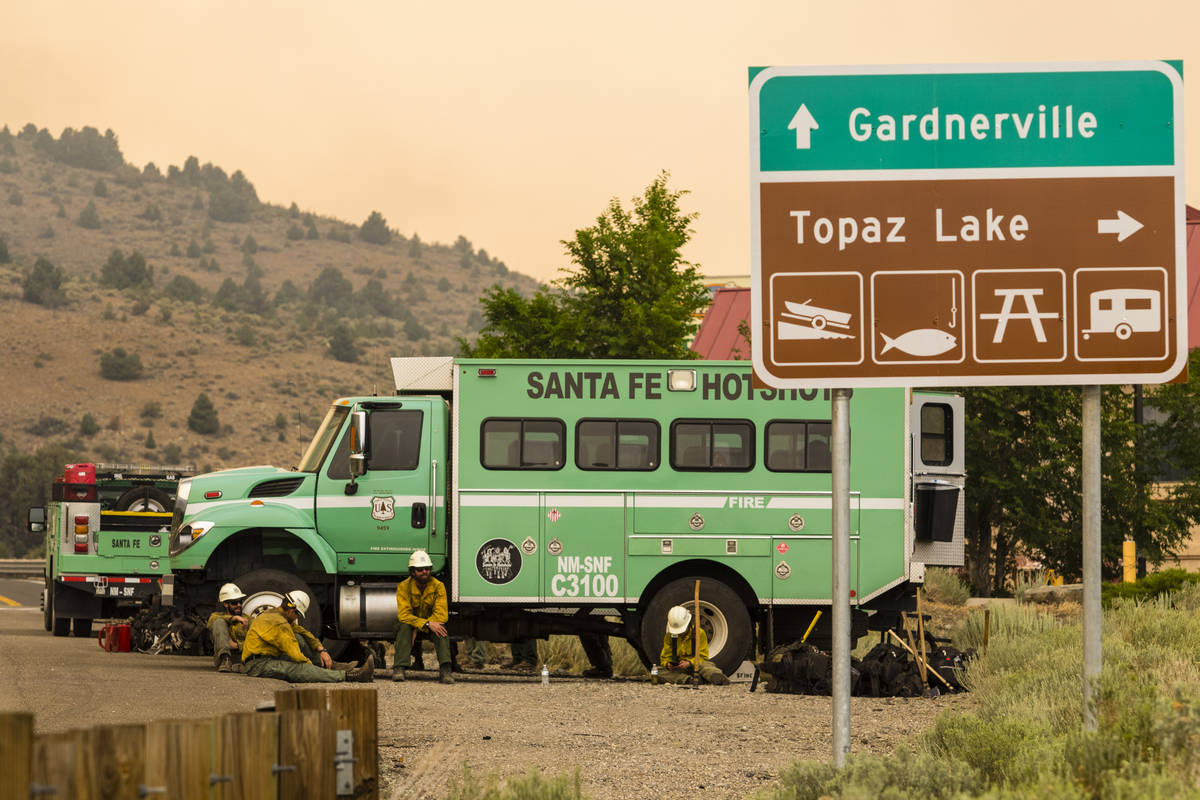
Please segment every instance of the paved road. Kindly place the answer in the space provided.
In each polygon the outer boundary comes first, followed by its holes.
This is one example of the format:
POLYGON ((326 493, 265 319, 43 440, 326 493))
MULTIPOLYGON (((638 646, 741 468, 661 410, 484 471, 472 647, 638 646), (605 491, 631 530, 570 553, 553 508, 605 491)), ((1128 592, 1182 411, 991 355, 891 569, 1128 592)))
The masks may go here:
POLYGON ((153 656, 137 653, 109 653, 98 647, 96 634, 86 638, 56 637, 45 631, 39 604, 41 581, 0 580, 0 596, 22 603, 14 607, 0 600, 0 706, 0 710, 33 712, 37 732, 50 732, 102 724, 147 722, 160 719, 214 716, 237 711, 251 711, 262 702, 273 701, 275 691, 287 685, 281 682, 215 672, 209 657, 153 656))

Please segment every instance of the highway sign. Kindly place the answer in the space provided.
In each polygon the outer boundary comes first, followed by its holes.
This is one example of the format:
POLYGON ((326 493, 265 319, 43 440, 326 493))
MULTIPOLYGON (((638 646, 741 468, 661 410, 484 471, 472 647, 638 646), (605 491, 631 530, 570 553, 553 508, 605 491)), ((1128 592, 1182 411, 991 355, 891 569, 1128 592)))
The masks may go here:
POLYGON ((1082 64, 778 68, 753 71, 750 90, 752 239, 752 340, 756 375, 776 388, 920 385, 1158 383, 1175 377, 1186 366, 1186 293, 1183 178, 1182 86, 1179 68, 1165 61, 1082 64))

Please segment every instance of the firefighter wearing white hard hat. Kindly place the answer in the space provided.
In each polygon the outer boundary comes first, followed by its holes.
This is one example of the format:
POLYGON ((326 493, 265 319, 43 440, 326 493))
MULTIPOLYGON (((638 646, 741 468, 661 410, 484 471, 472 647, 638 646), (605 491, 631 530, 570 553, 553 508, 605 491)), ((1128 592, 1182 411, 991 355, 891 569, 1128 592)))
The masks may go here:
POLYGON ((721 670, 708 659, 708 638, 702 626, 697 630, 693 625, 693 613, 683 606, 675 606, 668 610, 664 640, 659 663, 659 678, 662 682, 680 684, 694 682, 702 682, 717 685, 729 684, 729 680, 721 670))
MULTIPOLYGON (((408 559, 409 577, 397 585, 397 602, 399 626, 395 642, 395 657, 392 676, 394 681, 405 681, 405 669, 410 668, 414 649, 420 638, 429 638, 433 642, 439 665, 440 681, 447 684, 454 682, 451 672, 450 642, 445 623, 449 620, 446 586, 432 575, 433 562, 425 550, 415 550, 408 559)), ((416 650, 416 659, 422 659, 419 645, 416 650)))
POLYGON ((373 680, 374 655, 369 655, 362 665, 344 670, 332 669, 332 659, 319 640, 298 622, 311 608, 311 598, 304 591, 295 590, 284 594, 279 607, 267 609, 254 618, 250 625, 243 651, 246 675, 275 678, 293 682, 368 682, 373 680), (313 657, 320 661, 320 666, 313 662, 313 657), (311 656, 305 653, 305 648, 312 652, 311 656))
POLYGON ((242 601, 245 595, 235 583, 230 582, 221 586, 218 593, 218 599, 223 608, 212 613, 206 622, 214 647, 214 664, 220 672, 232 672, 241 661, 241 646, 245 639, 249 622, 242 612, 242 601))

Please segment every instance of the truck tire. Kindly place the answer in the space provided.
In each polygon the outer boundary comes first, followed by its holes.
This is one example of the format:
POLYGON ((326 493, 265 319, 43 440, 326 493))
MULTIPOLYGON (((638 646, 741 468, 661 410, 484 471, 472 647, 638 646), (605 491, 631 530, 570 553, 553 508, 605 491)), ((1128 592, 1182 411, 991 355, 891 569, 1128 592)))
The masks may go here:
POLYGON ((84 638, 92 636, 93 620, 84 618, 74 618, 72 621, 72 632, 75 637, 84 638))
POLYGON ((173 512, 173 501, 171 495, 167 492, 154 486, 144 485, 130 489, 120 496, 116 502, 114 510, 119 511, 148 512, 173 512))
POLYGON ((55 612, 56 604, 55 600, 56 588, 52 582, 47 591, 48 616, 50 620, 50 629, 55 637, 64 637, 70 634, 71 620, 69 617, 56 617, 55 612))
POLYGON ((320 639, 322 628, 322 610, 317 597, 307 583, 300 578, 286 571, 271 569, 258 569, 236 578, 234 582, 246 596, 243 601, 243 610, 246 615, 251 616, 266 608, 279 605, 285 593, 298 590, 306 593, 310 599, 310 606, 307 612, 301 619, 302 625, 320 639))
POLYGON ((643 649, 652 660, 657 661, 662 650, 665 634, 667 613, 672 606, 683 605, 692 611, 695 583, 700 580, 701 623, 709 640, 709 659, 727 674, 732 674, 749 654, 752 641, 752 629, 750 615, 741 598, 723 582, 710 577, 684 577, 668 583, 652 598, 641 620, 641 638, 643 649))
POLYGON ((44 627, 46 631, 51 631, 53 627, 53 616, 50 598, 50 590, 47 586, 42 593, 42 607, 44 618, 44 627))

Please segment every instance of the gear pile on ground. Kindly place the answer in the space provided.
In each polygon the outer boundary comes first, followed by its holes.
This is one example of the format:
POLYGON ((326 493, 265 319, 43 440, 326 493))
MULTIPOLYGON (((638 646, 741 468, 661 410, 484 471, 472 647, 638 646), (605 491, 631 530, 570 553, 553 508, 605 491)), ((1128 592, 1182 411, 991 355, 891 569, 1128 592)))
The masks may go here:
MULTIPOLYGON (((908 652, 885 641, 877 645, 862 660, 851 658, 851 694, 858 696, 885 697, 920 697, 926 690, 917 662, 908 652)), ((775 648, 769 656, 757 666, 768 692, 827 696, 831 694, 832 680, 832 659, 828 654, 810 645, 797 642, 775 648)), ((945 679, 950 688, 959 691, 963 689, 960 679, 962 666, 974 655, 973 651, 961 652, 952 647, 937 645, 926 652, 929 666, 945 679)), ((929 684, 943 691, 948 687, 931 676, 929 684)))
POLYGON ((144 608, 131 620, 132 645, 135 650, 151 654, 211 655, 213 651, 211 639, 204 620, 195 615, 190 615, 175 607, 144 608))

